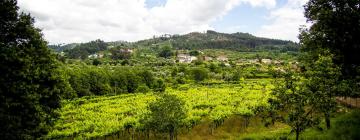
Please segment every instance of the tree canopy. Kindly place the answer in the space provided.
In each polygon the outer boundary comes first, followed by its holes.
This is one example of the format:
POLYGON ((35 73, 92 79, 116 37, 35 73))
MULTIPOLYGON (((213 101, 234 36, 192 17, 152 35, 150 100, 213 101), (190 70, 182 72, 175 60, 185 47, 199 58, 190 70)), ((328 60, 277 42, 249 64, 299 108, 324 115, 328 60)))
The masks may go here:
POLYGON ((44 134, 49 130, 49 126, 54 122, 53 118, 58 115, 53 110, 60 107, 60 94, 64 86, 62 83, 62 78, 57 76, 57 64, 54 56, 47 47, 47 43, 43 38, 40 30, 34 27, 34 19, 28 14, 22 13, 18 13, 17 0, 2 0, 0 4, 0 79, 0 137, 3 139, 34 139, 44 134))
POLYGON ((360 41, 358 38, 360 35, 360 0, 310 0, 305 6, 305 16, 312 25, 309 29, 303 29, 300 36, 300 40, 301 46, 303 51, 309 53, 309 57, 306 59, 311 62, 312 60, 317 59, 319 54, 322 54, 328 50, 334 55, 333 59, 335 64, 341 65, 344 76, 348 76, 355 75, 356 71, 355 67, 360 65, 360 55, 357 53, 360 52, 360 41))

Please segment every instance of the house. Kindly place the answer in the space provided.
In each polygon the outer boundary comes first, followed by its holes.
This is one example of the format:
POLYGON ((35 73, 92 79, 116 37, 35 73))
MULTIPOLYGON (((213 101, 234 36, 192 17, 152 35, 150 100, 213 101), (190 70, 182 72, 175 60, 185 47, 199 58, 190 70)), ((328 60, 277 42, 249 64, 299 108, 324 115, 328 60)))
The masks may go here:
POLYGON ((280 65, 284 62, 282 61, 276 60, 272 62, 272 63, 276 65, 280 65))
POLYGON ((265 64, 271 64, 272 60, 271 62, 271 59, 261 59, 261 62, 265 64))
POLYGON ((199 59, 195 56, 191 56, 190 60, 192 61, 190 62, 195 61, 199 59))
POLYGON ((206 61, 212 61, 214 59, 211 57, 207 56, 203 56, 203 60, 206 61))
POLYGON ((91 59, 94 58, 96 58, 94 59, 98 58, 98 55, 96 54, 92 54, 87 57, 91 59))
POLYGON ((124 48, 126 49, 120 49, 120 52, 125 53, 133 53, 133 50, 128 48, 124 48))
POLYGON ((218 56, 217 59, 219 61, 224 61, 222 62, 227 61, 228 61, 228 58, 226 56, 222 55, 220 56, 218 56))
POLYGON ((115 47, 111 45, 106 47, 108 48, 106 49, 110 49, 115 47))
POLYGON ((248 62, 251 63, 258 63, 259 62, 258 59, 249 59, 248 62))
POLYGON ((98 53, 98 58, 103 58, 104 56, 103 52, 102 54, 101 52, 99 55, 98 53))
POLYGON ((190 63, 195 60, 197 60, 197 57, 193 56, 191 56, 188 54, 178 54, 176 59, 178 59, 176 60, 180 63, 190 63))
POLYGON ((100 53, 98 54, 94 53, 96 54, 92 54, 88 56, 89 59, 93 59, 102 58, 104 57, 104 54, 100 53))

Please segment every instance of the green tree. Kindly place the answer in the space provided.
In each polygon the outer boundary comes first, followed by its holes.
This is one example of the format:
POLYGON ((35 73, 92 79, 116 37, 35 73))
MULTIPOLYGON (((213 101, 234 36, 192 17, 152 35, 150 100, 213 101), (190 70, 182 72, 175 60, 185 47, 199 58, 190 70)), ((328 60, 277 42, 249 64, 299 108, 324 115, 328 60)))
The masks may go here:
POLYGON ((130 59, 132 55, 132 53, 127 50, 129 49, 124 49, 119 47, 115 47, 115 48, 110 49, 111 55, 112 53, 111 58, 114 59, 123 59, 121 60, 126 59, 130 59))
POLYGON ((208 70, 204 68, 194 68, 193 70, 192 68, 191 74, 193 78, 196 82, 200 82, 203 81, 208 78, 208 70))
POLYGON ((97 66, 102 64, 102 62, 98 59, 94 59, 92 62, 93 65, 97 66))
POLYGON ((348 76, 353 77, 358 74, 355 66, 360 66, 360 55, 357 53, 360 52, 360 41, 358 38, 360 35, 360 6, 359 8, 360 0, 310 0, 305 6, 305 16, 310 23, 312 23, 311 27, 307 29, 303 29, 300 38, 300 42, 302 51, 309 53, 305 60, 310 63, 318 59, 319 54, 323 54, 328 50, 334 55, 333 59, 335 64, 342 66, 342 72, 343 76, 348 76))
POLYGON ((149 115, 145 117, 144 123, 145 121, 145 127, 148 129, 153 130, 156 132, 164 133, 168 133, 170 138, 170 140, 172 140, 177 137, 176 136, 177 132, 183 125, 183 121, 186 117, 187 111, 184 106, 185 102, 179 99, 174 95, 167 94, 163 94, 154 102, 149 104, 148 109, 150 110, 150 114, 147 114, 149 115))
POLYGON ((173 53, 170 46, 165 46, 163 47, 162 47, 158 55, 161 57, 168 58, 169 58, 175 54, 173 53))
POLYGON ((307 70, 305 73, 306 79, 307 77, 306 85, 305 85, 307 89, 311 93, 310 95, 312 100, 310 102, 311 106, 313 107, 320 112, 324 114, 324 116, 327 128, 330 128, 330 115, 334 110, 335 112, 336 102, 335 97, 337 92, 340 79, 340 75, 341 75, 339 67, 333 64, 331 56, 320 56, 318 60, 315 63, 315 65, 308 66, 307 70))
POLYGON ((98 53, 96 52, 102 51, 107 49, 107 43, 99 39, 85 43, 77 44, 74 48, 70 49, 64 50, 69 58, 78 59, 87 59, 88 57, 88 55, 98 53))
POLYGON ((54 110, 60 107, 60 96, 63 91, 64 84, 61 84, 63 78, 59 78, 57 69, 58 65, 54 56, 47 47, 47 43, 43 38, 40 29, 34 28, 34 19, 28 14, 22 13, 18 13, 17 0, 2 0, 0 4, 0 79, 0 135, 1 139, 34 139, 46 134, 57 115, 54 110))
POLYGON ((200 54, 200 52, 196 50, 192 50, 194 51, 190 51, 189 54, 192 56, 199 56, 200 54))
POLYGON ((318 123, 318 118, 315 113, 317 112, 314 107, 308 106, 311 99, 310 93, 305 90, 301 77, 295 74, 295 72, 289 70, 284 76, 284 81, 276 85, 276 86, 272 93, 275 97, 268 100, 271 105, 270 116, 274 119, 280 120, 282 122, 288 124, 292 128, 292 132, 295 132, 296 136, 296 140, 298 140, 300 135, 305 129, 314 125, 318 123))
POLYGON ((145 70, 143 71, 139 74, 142 78, 142 80, 146 85, 147 86, 150 88, 153 88, 155 84, 156 81, 155 80, 153 73, 149 70, 145 70))
POLYGON ((153 87, 153 91, 158 92, 164 92, 166 88, 165 84, 163 79, 157 79, 157 81, 156 79, 153 87))
POLYGON ((138 81, 140 80, 138 76, 134 75, 136 74, 130 71, 126 73, 126 78, 127 92, 130 93, 134 93, 138 87, 140 82, 138 81))

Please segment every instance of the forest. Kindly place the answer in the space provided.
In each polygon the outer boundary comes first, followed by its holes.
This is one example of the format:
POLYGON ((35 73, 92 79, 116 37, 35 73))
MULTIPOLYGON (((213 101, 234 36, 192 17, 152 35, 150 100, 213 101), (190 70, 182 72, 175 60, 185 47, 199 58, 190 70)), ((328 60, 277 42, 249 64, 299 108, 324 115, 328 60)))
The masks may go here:
POLYGON ((87 139, 147 139, 151 140, 164 139, 297 139, 360 139, 360 59, 358 54, 360 50, 360 12, 360 0, 311 0, 304 5, 304 15, 311 24, 308 28, 300 28, 299 42, 257 37, 248 33, 222 33, 210 30, 203 32, 193 32, 181 35, 176 34, 172 35, 168 34, 134 42, 120 41, 107 42, 100 39, 87 42, 64 44, 50 44, 44 39, 41 29, 34 27, 36 20, 31 14, 19 11, 16 0, 0 1, 0 137, 4 139, 87 139))

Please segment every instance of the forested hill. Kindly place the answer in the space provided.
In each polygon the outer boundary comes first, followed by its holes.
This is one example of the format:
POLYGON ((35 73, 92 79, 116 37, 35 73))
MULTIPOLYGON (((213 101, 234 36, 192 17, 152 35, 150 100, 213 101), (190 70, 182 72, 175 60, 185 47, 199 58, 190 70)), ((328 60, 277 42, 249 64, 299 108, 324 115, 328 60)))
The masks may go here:
POLYGON ((185 49, 189 50, 210 49, 223 49, 241 51, 245 52, 264 51, 280 51, 284 52, 291 51, 298 51, 299 47, 296 43, 289 41, 280 40, 276 39, 260 38, 247 33, 234 33, 230 34, 224 33, 220 33, 213 31, 208 31, 204 33, 194 32, 188 34, 182 35, 171 35, 167 34, 152 38, 135 42, 116 41, 114 42, 105 42, 101 40, 96 40, 85 43, 77 43, 57 45, 49 45, 49 47, 57 52, 64 52, 71 58, 87 58, 89 55, 115 47, 135 48, 156 46, 159 44, 166 44, 171 45, 172 49, 185 49))
POLYGON ((182 35, 164 35, 150 39, 139 41, 138 40, 137 44, 147 45, 156 44, 165 41, 170 41, 173 47, 177 49, 228 49, 242 51, 280 50, 291 51, 298 51, 298 45, 291 41, 287 41, 275 39, 262 38, 254 36, 248 33, 234 33, 230 34, 217 32, 208 30, 206 33, 193 32, 188 34, 182 35))

